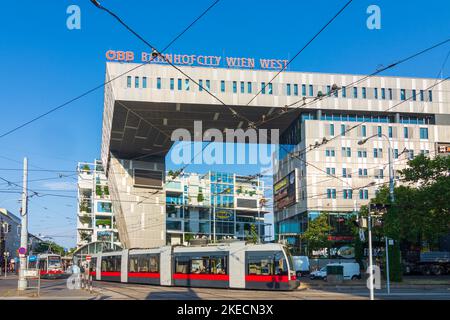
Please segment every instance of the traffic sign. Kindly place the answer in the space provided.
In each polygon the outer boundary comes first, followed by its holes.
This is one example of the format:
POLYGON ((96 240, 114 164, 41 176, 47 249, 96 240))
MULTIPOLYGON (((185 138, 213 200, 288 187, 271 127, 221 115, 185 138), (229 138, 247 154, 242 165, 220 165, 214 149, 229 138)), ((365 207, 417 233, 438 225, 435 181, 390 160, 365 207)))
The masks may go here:
POLYGON ((21 247, 18 249, 18 253, 21 255, 25 255, 27 251, 27 249, 23 247, 21 247))
POLYGON ((91 256, 86 256, 86 261, 89 262, 91 261, 91 256))

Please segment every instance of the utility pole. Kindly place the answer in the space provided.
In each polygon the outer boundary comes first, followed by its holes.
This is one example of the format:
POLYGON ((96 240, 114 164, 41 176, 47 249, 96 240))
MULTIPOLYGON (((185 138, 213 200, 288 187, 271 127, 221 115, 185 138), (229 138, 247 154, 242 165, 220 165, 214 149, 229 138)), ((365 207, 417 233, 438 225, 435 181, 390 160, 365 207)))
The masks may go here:
POLYGON ((370 210, 369 209, 368 218, 368 235, 369 255, 369 284, 370 296, 370 300, 374 300, 374 270, 373 266, 372 247, 372 222, 370 210))
MULTIPOLYGON (((21 247, 28 249, 28 214, 27 216, 28 210, 27 206, 28 198, 28 190, 27 186, 28 178, 28 161, 25 156, 23 167, 23 192, 22 197, 21 220, 21 247)), ((18 290, 22 291, 27 289, 27 281, 24 276, 24 271, 26 267, 26 253, 20 256, 20 266, 19 273, 18 290)))

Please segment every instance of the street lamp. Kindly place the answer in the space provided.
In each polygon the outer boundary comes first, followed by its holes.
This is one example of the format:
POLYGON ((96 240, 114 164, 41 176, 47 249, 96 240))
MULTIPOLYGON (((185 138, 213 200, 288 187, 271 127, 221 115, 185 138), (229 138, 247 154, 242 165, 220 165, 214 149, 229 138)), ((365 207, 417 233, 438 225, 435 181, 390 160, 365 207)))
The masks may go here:
MULTIPOLYGON (((391 142, 388 136, 384 134, 375 134, 371 136, 362 140, 358 141, 358 145, 363 145, 369 140, 375 137, 381 137, 385 138, 388 143, 388 152, 389 174, 389 188, 390 200, 393 204, 395 200, 394 191, 394 175, 392 157, 393 159, 392 151, 391 142)), ((387 293, 390 294, 390 277, 389 258, 389 254, 388 250, 389 240, 385 234, 386 267, 387 289, 387 293)), ((369 226, 369 230, 371 230, 370 211, 369 214, 369 220, 368 222, 369 226)), ((371 278, 372 276, 372 262, 370 262, 371 278)), ((371 242, 371 235, 369 232, 369 241, 371 242)), ((372 260, 372 256, 370 256, 370 261, 372 260)), ((370 248, 371 247, 371 243, 369 243, 370 248)))

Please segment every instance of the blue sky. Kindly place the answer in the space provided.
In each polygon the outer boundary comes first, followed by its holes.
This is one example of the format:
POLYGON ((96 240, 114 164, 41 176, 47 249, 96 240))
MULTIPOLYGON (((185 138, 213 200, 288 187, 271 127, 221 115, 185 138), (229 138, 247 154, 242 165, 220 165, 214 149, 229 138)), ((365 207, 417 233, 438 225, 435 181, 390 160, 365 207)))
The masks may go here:
MULTIPOLYGON (((118 49, 139 51, 148 49, 110 17, 94 8, 88 0, 78 1, 48 0, 38 1, 24 0, 20 1, 3 1, 0 7, 0 64, 1 68, 0 87, 0 134, 103 82, 105 67, 105 52, 110 49, 118 49), (66 27, 66 9, 72 3, 81 7, 81 30, 70 31, 66 27)), ((418 1, 357 0, 291 65, 289 70, 365 74, 373 72, 378 66, 387 64, 448 38, 450 34, 450 2, 446 0, 418 1), (382 30, 369 30, 366 26, 366 9, 372 3, 381 7, 382 30)), ((346 2, 334 0, 313 1, 261 0, 255 1, 223 0, 173 46, 168 52, 235 56, 288 58, 293 56, 309 39, 346 2)), ((30 182, 30 188, 67 196, 75 196, 75 176, 59 178, 58 173, 41 172, 33 170, 44 169, 75 171, 77 161, 90 161, 100 156, 103 91, 98 91, 7 137, 0 139, 0 169, 19 169, 21 159, 28 155, 30 163, 30 180, 51 178, 55 180, 30 182)), ((173 1, 104 0, 103 3, 118 14, 157 48, 161 48, 213 2, 209 0, 187 1, 173 1)), ((66 246, 75 245, 76 199, 66 197, 33 197, 30 202, 30 232, 53 236, 56 241, 66 246)), ((436 77, 449 50, 447 45, 385 73, 391 75, 421 77, 436 77)), ((17 214, 19 194, 0 192, 0 205, 17 214)), ((0 177, 20 183, 22 173, 18 170, 0 170, 0 177)), ((227 169, 253 173, 255 168, 240 167, 227 169)), ((450 68, 449 62, 443 70, 444 75, 448 75, 450 68)), ((187 170, 205 170, 200 167, 192 167, 187 170)), ((1 184, 0 190, 8 189, 7 184, 1 184)), ((68 175, 74 172, 60 172, 68 175)))

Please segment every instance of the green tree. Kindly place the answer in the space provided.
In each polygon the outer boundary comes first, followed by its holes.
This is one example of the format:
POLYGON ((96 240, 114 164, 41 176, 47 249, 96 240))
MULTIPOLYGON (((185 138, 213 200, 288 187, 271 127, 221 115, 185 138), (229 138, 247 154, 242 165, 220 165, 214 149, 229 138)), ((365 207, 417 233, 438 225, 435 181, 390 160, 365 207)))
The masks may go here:
POLYGON ((309 254, 311 254, 313 250, 319 250, 317 249, 327 248, 330 246, 330 242, 328 238, 331 231, 331 228, 328 221, 328 213, 322 213, 314 219, 309 221, 307 229, 302 236, 302 240, 307 242, 309 254))
POLYGON ((251 224, 250 229, 250 242, 255 244, 258 243, 259 238, 256 225, 255 224, 251 224))

